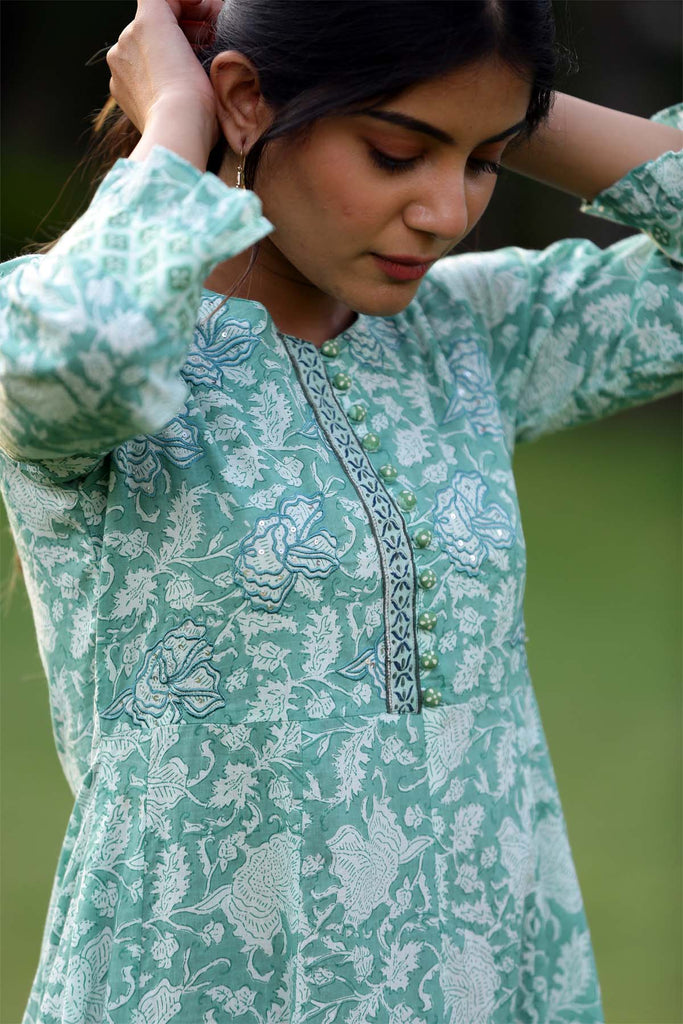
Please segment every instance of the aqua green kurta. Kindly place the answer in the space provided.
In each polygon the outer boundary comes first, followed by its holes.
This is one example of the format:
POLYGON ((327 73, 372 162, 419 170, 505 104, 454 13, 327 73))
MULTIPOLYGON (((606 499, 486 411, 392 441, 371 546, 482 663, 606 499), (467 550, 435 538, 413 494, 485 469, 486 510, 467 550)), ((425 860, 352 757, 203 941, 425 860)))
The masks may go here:
POLYGON ((603 1020, 589 936, 555 782, 527 668, 523 614, 525 551, 511 466, 513 444, 673 391, 680 374, 682 164, 674 153, 636 169, 587 209, 644 231, 603 251, 583 240, 562 241, 539 253, 513 249, 444 259, 431 270, 405 312, 385 319, 363 316, 324 349, 281 333, 259 303, 224 298, 201 287, 213 267, 269 232, 257 199, 157 146, 146 162, 117 161, 86 213, 47 255, 18 258, 2 268, 1 487, 24 568, 49 687, 57 747, 75 796, 25 1024, 480 1024, 587 1024, 603 1020))

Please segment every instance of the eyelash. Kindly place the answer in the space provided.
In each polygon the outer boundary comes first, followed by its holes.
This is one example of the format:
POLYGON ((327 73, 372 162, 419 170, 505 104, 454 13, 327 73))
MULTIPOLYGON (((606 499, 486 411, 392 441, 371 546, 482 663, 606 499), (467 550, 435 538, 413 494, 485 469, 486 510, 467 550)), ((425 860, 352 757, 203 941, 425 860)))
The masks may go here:
MULTIPOLYGON (((370 146, 370 157, 377 167, 389 173, 399 173, 409 171, 420 161, 422 157, 416 157, 405 159, 394 158, 375 148, 370 146)), ((501 172, 501 165, 496 162, 471 158, 468 162, 468 168, 471 174, 477 176, 483 173, 491 173, 497 175, 501 172)))

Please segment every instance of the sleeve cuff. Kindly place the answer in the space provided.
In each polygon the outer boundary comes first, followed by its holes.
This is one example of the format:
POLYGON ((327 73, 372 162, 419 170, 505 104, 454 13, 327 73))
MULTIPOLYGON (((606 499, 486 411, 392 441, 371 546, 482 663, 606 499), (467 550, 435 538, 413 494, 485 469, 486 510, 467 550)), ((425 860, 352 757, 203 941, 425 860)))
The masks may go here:
MULTIPOLYGON (((633 169, 624 177, 581 207, 582 212, 618 223, 644 232, 670 260, 683 263, 683 152, 670 151, 633 169)), ((683 127, 683 104, 678 104, 656 114, 651 120, 677 127, 683 127)))
POLYGON ((158 218, 163 210, 165 218, 176 219, 191 229, 192 247, 200 257, 218 262, 236 255, 272 231, 274 226, 262 215, 261 201, 253 191, 231 188, 212 172, 203 172, 171 150, 156 144, 145 161, 117 160, 95 193, 93 205, 117 192, 118 204, 129 209, 134 208, 151 219, 158 218))

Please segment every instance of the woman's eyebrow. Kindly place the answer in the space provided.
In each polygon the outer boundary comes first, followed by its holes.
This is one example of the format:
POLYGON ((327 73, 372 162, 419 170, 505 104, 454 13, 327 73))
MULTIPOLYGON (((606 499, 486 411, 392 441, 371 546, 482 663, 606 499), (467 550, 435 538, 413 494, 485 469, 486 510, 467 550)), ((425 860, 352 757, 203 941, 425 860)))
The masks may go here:
MULTIPOLYGON (((414 118, 396 111, 365 109, 355 113, 371 117, 417 132, 428 135, 448 145, 454 145, 455 141, 451 135, 428 123, 414 118)), ((482 141, 479 145, 484 145, 500 141, 518 132, 526 126, 526 120, 522 120, 494 136, 482 141)))

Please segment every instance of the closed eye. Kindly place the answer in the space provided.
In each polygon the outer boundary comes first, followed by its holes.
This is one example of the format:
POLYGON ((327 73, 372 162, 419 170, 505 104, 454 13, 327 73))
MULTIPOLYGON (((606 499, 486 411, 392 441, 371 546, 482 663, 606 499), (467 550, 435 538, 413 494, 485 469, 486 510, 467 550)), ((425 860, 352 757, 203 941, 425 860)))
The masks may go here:
MULTIPOLYGON (((414 168, 422 159, 421 155, 408 158, 399 158, 391 156, 373 146, 369 146, 370 157, 376 166, 389 173, 399 173, 408 171, 414 168)), ((471 157, 468 161, 468 169, 471 175, 476 176, 483 174, 499 175, 502 169, 500 164, 494 161, 471 157)))
POLYGON ((500 164, 494 161, 478 159, 471 157, 468 161, 468 169, 472 175, 477 176, 484 173, 488 173, 497 175, 501 173, 502 168, 500 164))
POLYGON ((374 164, 381 169, 390 173, 398 173, 412 169, 421 160, 421 156, 417 156, 409 158, 399 158, 393 157, 369 145, 369 154, 374 164))

